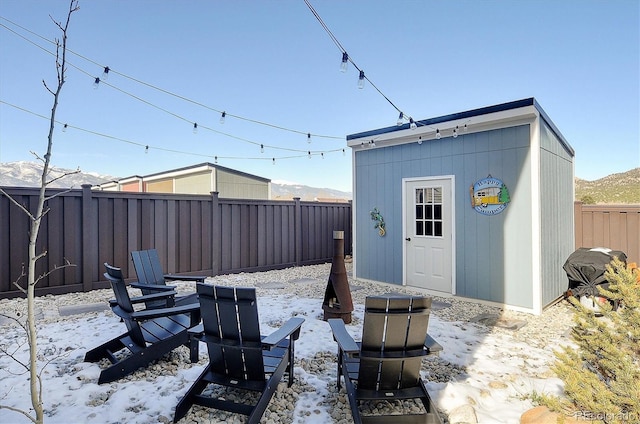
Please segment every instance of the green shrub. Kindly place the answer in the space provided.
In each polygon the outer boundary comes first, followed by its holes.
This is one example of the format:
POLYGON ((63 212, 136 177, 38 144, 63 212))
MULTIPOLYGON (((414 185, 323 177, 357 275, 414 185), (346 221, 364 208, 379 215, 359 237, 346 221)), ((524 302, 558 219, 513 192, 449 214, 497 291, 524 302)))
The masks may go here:
POLYGON ((616 258, 607 267, 606 278, 610 284, 608 290, 599 289, 602 296, 620 302, 620 306, 615 312, 609 303, 602 305, 598 314, 583 306, 574 298, 570 299, 576 308, 574 318, 575 326, 572 330, 572 340, 578 347, 566 346, 559 351, 555 352, 557 359, 551 369, 563 380, 566 399, 551 397, 544 397, 543 402, 552 409, 576 416, 608 423, 640 423, 640 286, 637 275, 638 271, 628 268, 616 258))

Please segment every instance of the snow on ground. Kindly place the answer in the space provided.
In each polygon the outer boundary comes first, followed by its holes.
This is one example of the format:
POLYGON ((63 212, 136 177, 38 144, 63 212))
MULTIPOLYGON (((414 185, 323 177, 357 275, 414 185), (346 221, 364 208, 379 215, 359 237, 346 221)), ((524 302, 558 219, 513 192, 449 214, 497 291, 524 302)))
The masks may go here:
MULTIPOLYGON (((181 347, 167 358, 150 368, 162 369, 153 373, 140 372, 112 383, 101 385, 96 384, 100 371, 99 364, 83 362, 84 352, 125 331, 124 325, 109 310, 65 317, 55 322, 41 324, 38 331, 39 368, 46 364, 42 373, 47 423, 145 423, 168 422, 173 419, 175 405, 206 364, 206 347, 202 345, 200 363, 188 363, 188 350, 181 347)), ((552 345, 545 349, 536 348, 515 340, 506 332, 492 332, 491 328, 471 323, 442 321, 432 312, 428 332, 445 348, 437 361, 452 364, 464 371, 447 382, 429 381, 429 374, 424 375, 432 399, 445 416, 460 405, 473 405, 480 423, 517 423, 521 414, 533 406, 528 397, 532 393, 560 393, 562 383, 547 370, 553 360, 552 345)), ((332 423, 330 391, 335 385, 335 345, 328 324, 322 320, 322 299, 296 297, 292 294, 259 296, 258 304, 262 331, 265 335, 292 316, 305 317, 300 338, 296 344, 296 361, 307 365, 295 367, 296 382, 304 388, 295 402, 294 423, 332 423), (323 353, 327 359, 326 364, 314 364, 323 353)), ((0 404, 26 410, 30 409, 28 376, 10 355, 0 354, 0 404)), ((23 330, 13 326, 4 326, 0 341, 2 348, 22 363, 28 362, 28 348, 23 330)), ((362 332, 363 304, 355 304, 353 324, 347 328, 356 339, 362 332)), ((0 409, 0 423, 29 423, 24 415, 5 409, 0 409)))

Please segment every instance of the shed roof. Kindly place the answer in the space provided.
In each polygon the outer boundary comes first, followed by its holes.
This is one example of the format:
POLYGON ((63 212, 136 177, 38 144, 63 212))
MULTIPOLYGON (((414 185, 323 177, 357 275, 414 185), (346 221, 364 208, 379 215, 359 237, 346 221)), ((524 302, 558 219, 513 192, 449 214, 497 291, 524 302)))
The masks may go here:
MULTIPOLYGON (((462 120, 489 114, 511 110, 529 106, 533 106, 555 134, 567 150, 572 156, 576 153, 574 150, 536 100, 534 97, 509 102, 480 108, 432 118, 416 121, 417 126, 432 126, 440 123, 458 120, 462 120)), ((409 129, 409 122, 402 125, 398 125, 347 135, 346 141, 377 136, 403 130, 409 129)))

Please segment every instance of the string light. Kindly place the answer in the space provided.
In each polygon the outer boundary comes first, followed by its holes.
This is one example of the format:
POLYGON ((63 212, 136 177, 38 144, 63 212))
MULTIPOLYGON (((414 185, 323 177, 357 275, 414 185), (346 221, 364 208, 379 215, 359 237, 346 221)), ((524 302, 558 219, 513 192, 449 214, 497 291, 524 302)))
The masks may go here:
POLYGON ((360 70, 358 82, 358 87, 359 89, 363 89, 364 87, 365 79, 365 75, 363 70, 360 70))
POLYGON ((325 153, 321 152, 321 158, 324 159, 325 157, 324 158, 324 154, 325 153))
POLYGON ((410 128, 411 130, 415 130, 417 127, 417 126, 414 120, 412 119, 414 118, 410 118, 410 128))
POLYGON ((308 151, 308 159, 311 159, 311 155, 312 156, 310 151, 308 151))
POLYGON ((264 153, 264 146, 262 143, 260 146, 260 152, 263 153, 264 153))
MULTIPOLYGON (((185 97, 162 88, 158 87, 125 74, 114 70, 68 48, 67 52, 102 68, 109 68, 109 73, 117 75, 165 94, 207 109, 220 113, 220 111, 208 106, 185 97)), ((251 122, 255 124, 267 126, 281 130, 300 134, 304 134, 303 131, 287 128, 237 115, 227 114, 235 118, 251 122)), ((5 29, 52 56, 56 56, 56 52, 52 52, 21 34, 3 24, 0 23, 0 27, 5 29)), ((5 21, 52 45, 56 46, 55 42, 20 25, 4 17, 0 16, 0 20, 5 21)), ((339 140, 343 140, 345 137, 328 135, 314 134, 317 137, 339 140)), ((110 86, 128 95, 152 106, 154 105, 115 87, 111 85, 110 86)), ((86 75, 91 76, 89 73, 67 61, 68 65, 75 68, 86 75)), ((222 115, 227 115, 223 111, 222 115)))
POLYGON ((147 144, 145 147, 145 154, 147 154, 149 150, 149 146, 147 144))
POLYGON ((198 130, 198 125, 199 124, 195 123, 193 125, 193 133, 196 134, 197 134, 198 130))
POLYGON ((399 115, 397 122, 397 126, 401 126, 404 122, 404 116, 403 112, 400 112, 399 115))
POLYGON ((440 139, 441 138, 441 134, 439 129, 436 129, 436 139, 440 139))
POLYGON ((68 126, 69 125, 65 123, 63 126, 62 131, 65 132, 66 132, 68 126))
POLYGON ((276 159, 274 158, 272 158, 272 165, 274 165, 275 167, 276 159))
POLYGON ((105 66, 104 69, 102 76, 103 81, 104 80, 108 79, 109 72, 110 70, 109 66, 105 66))
POLYGON ((346 52, 343 52, 340 67, 340 71, 344 73, 347 71, 348 65, 349 56, 348 55, 346 52))
POLYGON ((418 140, 417 142, 419 146, 420 145, 422 144, 422 139, 420 135, 418 140))
POLYGON ((465 123, 463 129, 464 132, 467 132, 468 128, 467 123, 465 123))
POLYGON ((345 156, 346 154, 344 147, 342 150, 342 155, 345 156))
POLYGON ((220 124, 224 124, 225 123, 226 113, 224 110, 221 114, 220 120, 220 124))
POLYGON ((309 133, 307 133, 307 143, 311 143, 311 134, 309 133))
POLYGON ((215 156, 214 159, 214 163, 217 164, 218 164, 218 156, 215 156))
POLYGON ((453 130, 453 138, 457 138, 458 136, 458 127, 456 124, 456 126, 453 130))
POLYGON ((93 88, 96 89, 99 87, 100 81, 101 81, 99 77, 95 77, 94 83, 93 84, 93 88))

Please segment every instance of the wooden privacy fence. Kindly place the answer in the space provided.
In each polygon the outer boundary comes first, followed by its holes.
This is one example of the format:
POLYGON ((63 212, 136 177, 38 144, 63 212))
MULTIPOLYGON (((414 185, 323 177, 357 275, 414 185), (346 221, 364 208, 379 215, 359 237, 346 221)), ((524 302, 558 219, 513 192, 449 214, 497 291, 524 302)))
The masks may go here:
POLYGON ((575 247, 604 247, 625 252, 629 262, 640 263, 640 205, 588 205, 581 202, 574 202, 575 233, 575 247))
MULTIPOLYGON (((333 252, 333 230, 342 230, 345 235, 345 254, 351 254, 352 235, 351 204, 315 202, 220 199, 216 192, 209 195, 195 195, 94 191, 88 185, 76 190, 47 190, 47 196, 57 195, 46 203, 49 210, 42 223, 37 244, 37 252, 47 251, 46 256, 37 262, 37 275, 45 275, 36 287, 37 295, 77 292, 109 287, 102 275, 104 261, 120 267, 129 279, 136 278, 130 256, 130 251, 154 248, 158 250, 165 272, 206 275, 259 271, 332 261, 333 252), (67 261, 73 266, 47 273, 67 261)), ((27 268, 30 222, 25 213, 5 196, 0 195, 0 299, 22 295, 13 284, 27 268)), ((38 196, 38 188, 5 188, 6 192, 27 209, 34 210, 38 196)), ((21 280, 26 283, 26 274, 21 280)))

